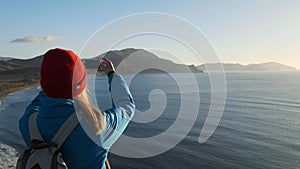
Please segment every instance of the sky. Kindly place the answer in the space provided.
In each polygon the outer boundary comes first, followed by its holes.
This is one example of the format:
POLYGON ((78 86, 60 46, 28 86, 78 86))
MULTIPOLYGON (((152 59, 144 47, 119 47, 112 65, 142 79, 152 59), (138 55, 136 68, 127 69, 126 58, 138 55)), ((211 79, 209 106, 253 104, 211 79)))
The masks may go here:
MULTIPOLYGON (((292 66, 300 69, 300 0, 210 0, 204 1, 200 0, 190 1, 173 0, 173 1, 162 0, 158 1, 131 0, 107 1, 96 0, 84 1, 75 0, 71 1, 60 1, 56 0, 48 1, 28 0, 24 1, 8 0, 4 0, 0 2, 0 20, 1 24, 0 39, 0 56, 4 57, 31 58, 43 54, 49 49, 59 47, 70 49, 79 54, 93 35, 102 28, 114 21, 126 16, 138 13, 151 12, 168 14, 182 19, 194 26, 201 31, 213 46, 217 53, 221 62, 230 63, 239 63, 243 64, 269 62, 273 61, 292 66)), ((172 40, 166 40, 161 37, 157 39, 157 36, 150 37, 145 35, 134 39, 130 38, 119 47, 142 47, 147 44, 150 49, 152 44, 157 44, 152 47, 164 50, 170 50, 165 46, 172 46, 172 40)), ((201 63, 183 50, 177 51, 180 55, 182 61, 188 64, 192 63, 197 65, 201 63)), ((117 28, 111 31, 112 35, 116 31, 122 31, 128 26, 124 25, 117 28)), ((166 54, 165 58, 173 59, 166 54)), ((181 32, 184 34, 189 34, 189 32, 181 32)))

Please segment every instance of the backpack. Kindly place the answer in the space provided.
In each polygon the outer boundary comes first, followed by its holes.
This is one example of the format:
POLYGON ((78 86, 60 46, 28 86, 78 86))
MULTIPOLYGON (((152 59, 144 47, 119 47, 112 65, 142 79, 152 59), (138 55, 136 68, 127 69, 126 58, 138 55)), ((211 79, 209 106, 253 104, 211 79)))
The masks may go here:
POLYGON ((56 134, 50 142, 45 142, 39 131, 37 123, 37 111, 30 116, 29 123, 29 128, 31 140, 30 147, 23 152, 19 158, 17 164, 16 169, 66 169, 68 168, 62 157, 62 153, 58 150, 79 122, 77 118, 76 113, 73 113, 61 126, 56 134))

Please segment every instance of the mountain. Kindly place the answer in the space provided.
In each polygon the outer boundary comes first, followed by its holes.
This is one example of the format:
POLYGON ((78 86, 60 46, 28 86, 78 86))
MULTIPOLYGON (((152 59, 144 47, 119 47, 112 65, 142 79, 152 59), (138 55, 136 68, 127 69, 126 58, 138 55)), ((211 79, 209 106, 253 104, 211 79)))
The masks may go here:
POLYGON ((14 58, 10 57, 0 57, 0 61, 7 61, 14 58))
MULTIPOLYGON (((139 72, 145 68, 149 69, 142 71, 146 73, 151 72, 160 72, 165 71, 171 73, 181 73, 190 71, 193 72, 200 72, 204 71, 208 69, 212 71, 218 70, 218 67, 222 64, 225 71, 275 71, 296 70, 296 68, 278 63, 274 62, 269 62, 258 64, 253 64, 243 65, 239 64, 216 63, 210 63, 197 66, 191 65, 178 64, 166 59, 159 58, 159 57, 148 51, 143 49, 139 49, 127 48, 128 49, 109 51, 92 58, 86 59, 82 59, 88 69, 97 69, 101 58, 106 57, 113 61, 114 65, 120 73, 130 73, 139 72), (186 69, 189 68, 190 70, 186 69)), ((42 60, 42 55, 29 59, 15 59, 11 58, 5 61, 0 59, 0 75, 4 76, 8 76, 29 77, 33 77, 38 78, 40 71, 40 67, 42 60)))
POLYGON ((30 77, 34 75, 37 76, 39 76, 41 61, 42 63, 42 55, 40 56, 29 59, 12 59, 5 61, 0 61, 0 75, 5 75, 20 76, 18 77, 25 76, 30 76, 30 77))
POLYGON ((17 59, 13 58, 7 61, 9 63, 17 65, 23 67, 39 67, 41 65, 42 61, 43 55, 42 55, 28 59, 17 59))
POLYGON ((14 69, 14 65, 9 63, 10 62, 6 62, 9 60, 14 58, 4 57, 0 57, 0 71, 3 71, 10 70, 14 69))
MULTIPOLYGON (((129 48, 127 49, 111 51, 106 52, 96 57, 88 59, 82 59, 88 69, 97 69, 99 62, 104 56, 112 60, 115 66, 120 73, 132 73, 136 71, 139 71, 146 67, 155 67, 164 69, 165 68, 168 73, 174 73, 187 72, 188 68, 193 72, 202 72, 193 65, 189 65, 187 66, 183 64, 177 64, 171 61, 166 59, 162 59, 153 54, 152 53, 142 49, 137 49, 129 48), (121 64, 122 68, 118 69, 117 67, 121 64)), ((32 77, 33 76, 38 77, 40 72, 40 67, 42 60, 43 55, 28 59, 18 59, 12 58, 6 61, 0 60, 0 75, 4 76, 32 77)), ((159 70, 149 69, 143 72, 162 72, 159 70)))
POLYGON ((12 65, 9 63, 5 61, 1 60, 0 61, 0 72, 9 70, 13 70, 14 69, 14 65, 12 65))
POLYGON ((296 70, 296 68, 289 66, 274 62, 265 62, 267 63, 256 64, 252 64, 246 65, 246 69, 249 70, 278 70, 276 71, 283 70, 296 70))
POLYGON ((218 71, 220 66, 220 64, 222 64, 224 68, 225 71, 287 71, 296 70, 296 68, 278 63, 274 62, 268 62, 259 64, 254 64, 242 65, 237 63, 237 64, 219 63, 210 63, 197 66, 197 68, 204 71, 207 69, 211 71, 218 71))
MULTIPOLYGON (((226 71, 265 71, 274 70, 279 71, 284 70, 296 70, 295 68, 281 64, 273 62, 269 62, 260 64, 254 64, 244 65, 238 64, 215 63, 204 64, 199 66, 179 64, 173 62, 169 60, 160 58, 152 53, 148 51, 142 49, 138 49, 128 48, 128 49, 109 51, 90 59, 82 59, 88 69, 95 71, 98 66, 100 61, 104 56, 112 60, 118 72, 123 73, 136 73, 134 72, 153 73, 166 72, 171 73, 198 72, 202 72, 209 68, 210 71, 218 70, 218 67, 222 64, 226 71), (144 68, 148 68, 146 70, 142 71, 144 68)), ((9 93, 14 91, 23 89, 24 87, 28 87, 39 83, 40 75, 40 66, 42 61, 43 55, 28 59, 22 59, 6 58, 0 57, 0 98, 5 96, 9 93)))
POLYGON ((150 68, 141 72, 148 73, 164 72, 163 71, 170 73, 182 73, 191 71, 194 72, 203 72, 197 68, 193 65, 178 64, 166 59, 162 59, 150 52, 142 49, 127 48, 122 50, 109 51, 93 58, 89 59, 84 59, 85 66, 89 69, 96 69, 98 66, 101 58, 106 57, 112 61, 117 69, 118 72, 122 73, 126 73, 131 74, 129 73, 139 72, 146 68, 150 68))
POLYGON ((42 56, 38 56, 31 59, 11 59, 4 61, 5 60, 0 60, 0 99, 3 97, 7 96, 9 93, 24 89, 24 88, 29 87, 33 85, 37 85, 39 83, 40 75, 40 67, 42 60, 42 56))
MULTIPOLYGON (((152 73, 161 72, 160 69, 166 69, 166 72, 172 73, 179 72, 187 72, 188 68, 194 72, 202 72, 193 65, 187 66, 183 64, 177 64, 169 60, 162 59, 151 53, 145 50, 139 49, 123 49, 125 50, 114 51, 110 51, 102 54, 96 57, 89 59, 82 59, 88 70, 92 69, 96 70, 99 64, 100 58, 106 57, 113 61, 115 66, 120 73, 132 73, 136 71, 141 72, 139 71, 146 67, 150 67, 151 68, 146 70, 142 72, 154 72, 152 73), (159 69, 151 69, 154 65, 159 69), (117 67, 120 65, 121 68, 117 67)), ((40 67, 42 60, 43 56, 39 56, 29 59, 16 59, 0 60, 0 98, 4 97, 11 92, 23 89, 23 88, 38 84, 40 79, 40 67)))

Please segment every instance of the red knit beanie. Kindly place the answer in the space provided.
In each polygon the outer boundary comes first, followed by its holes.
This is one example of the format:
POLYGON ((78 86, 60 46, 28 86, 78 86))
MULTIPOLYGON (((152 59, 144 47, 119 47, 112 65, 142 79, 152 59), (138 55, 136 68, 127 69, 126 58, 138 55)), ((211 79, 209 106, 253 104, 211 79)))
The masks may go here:
POLYGON ((86 85, 86 73, 85 68, 82 62, 78 56, 70 50, 61 49, 55 48, 57 49, 52 49, 48 51, 44 54, 43 61, 41 67, 41 78, 40 82, 43 90, 48 97, 61 98, 71 99, 81 93, 85 89, 86 85))

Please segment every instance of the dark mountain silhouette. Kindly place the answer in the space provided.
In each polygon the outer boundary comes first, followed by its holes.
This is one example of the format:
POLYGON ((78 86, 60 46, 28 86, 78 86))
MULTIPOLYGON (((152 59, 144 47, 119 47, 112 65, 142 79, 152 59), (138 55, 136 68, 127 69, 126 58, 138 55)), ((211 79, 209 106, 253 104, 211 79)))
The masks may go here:
POLYGON ((41 65, 42 61, 43 55, 38 56, 33 58, 27 59, 16 59, 14 58, 7 61, 7 62, 11 64, 15 64, 16 66, 27 67, 39 67, 41 65))
MULTIPOLYGON (((153 67, 158 69, 163 68, 170 73, 176 73, 187 72, 187 67, 193 72, 201 72, 207 69, 214 71, 219 69, 217 68, 222 64, 225 71, 277 71, 296 70, 296 68, 278 63, 274 62, 269 62, 258 64, 240 65, 242 64, 213 63, 209 63, 197 66, 191 65, 177 64, 172 61, 165 59, 160 58, 152 53, 143 49, 138 49, 128 48, 128 49, 109 51, 95 57, 87 59, 82 59, 88 69, 97 69, 100 61, 104 56, 108 58, 113 61, 114 65, 119 68, 120 73, 129 73, 139 71, 147 67, 153 67), (121 64, 121 67, 118 66, 121 64)), ((42 55, 29 59, 16 59, 12 58, 8 59, 0 59, 0 75, 12 76, 16 76, 20 77, 23 76, 28 77, 35 76, 39 76, 40 67, 42 60, 42 55)), ((161 72, 154 69, 148 69, 143 72, 161 72)))
MULTIPOLYGON (((171 61, 166 59, 162 59, 153 54, 152 53, 142 49, 134 49, 130 48, 128 49, 112 51, 107 52, 93 58, 87 59, 82 59, 88 69, 97 69, 100 61, 104 56, 112 60, 116 68, 122 63, 122 70, 118 71, 121 73, 129 73, 141 70, 146 67, 166 68, 166 72, 173 73, 187 72, 188 68, 193 72, 203 72, 198 69, 193 65, 189 65, 187 66, 183 64, 177 64, 171 61), (130 60, 126 60, 127 57, 130 60)), ((0 75, 19 77, 29 77, 33 76, 38 77, 40 72, 40 67, 42 60, 43 55, 28 59, 10 59, 6 61, 0 59, 0 75)), ((149 69, 144 72, 157 72, 157 70, 153 69, 149 69)))
POLYGON ((0 61, 7 61, 14 58, 10 57, 0 57, 0 61))
MULTIPOLYGON (((154 65, 165 68, 167 68, 167 72, 185 72, 190 68, 194 72, 202 72, 193 65, 188 66, 181 64, 177 64, 169 60, 162 59, 147 51, 139 49, 126 49, 118 51, 110 51, 93 58, 89 59, 82 59, 88 69, 92 69, 96 70, 99 64, 101 58, 105 56, 112 60, 117 68, 121 64, 122 69, 116 69, 121 73, 129 73, 134 72, 143 68, 147 66, 150 67, 154 65), (129 58, 129 62, 127 59, 124 58, 129 58)), ((12 58, 6 59, 4 58, 0 59, 0 98, 5 96, 11 92, 23 89, 23 88, 38 84, 40 79, 40 68, 43 56, 39 56, 29 59, 16 59, 12 58)), ((144 72, 162 72, 157 70, 153 69, 149 69, 144 72)))
POLYGON ((40 67, 42 60, 42 56, 38 56, 30 59, 10 59, 6 61, 0 61, 0 75, 4 75, 21 76, 26 76, 39 75, 40 67))
POLYGON ((1 60, 0 61, 0 72, 1 72, 9 70, 13 70, 15 67, 14 66, 16 65, 13 65, 5 61, 1 60))
POLYGON ((0 98, 1 98, 9 94, 9 93, 29 87, 33 85, 37 85, 39 83, 40 75, 40 67, 42 59, 42 56, 38 56, 31 59, 8 59, 7 61, 1 60, 0 61, 0 98))
POLYGON ((249 64, 245 66, 246 68, 246 70, 278 70, 276 71, 283 70, 296 70, 296 68, 289 66, 274 62, 265 62, 267 63, 255 64, 249 64))
MULTIPOLYGON (((130 48, 121 50, 109 51, 102 54, 93 58, 83 60, 88 70, 92 70, 93 68, 94 73, 98 66, 100 61, 104 56, 112 60, 115 66, 120 73, 129 73, 140 72, 145 68, 149 69, 142 71, 145 73, 156 73, 163 72, 160 70, 164 70, 169 73, 201 72, 206 70, 208 67, 210 71, 218 70, 219 64, 223 64, 225 71, 265 71, 274 70, 278 71, 287 70, 296 70, 295 68, 281 64, 273 62, 269 62, 260 64, 248 64, 250 65, 233 64, 214 63, 199 65, 199 66, 179 64, 173 62, 169 60, 160 58, 148 51, 141 49, 136 49, 130 48)), ((40 66, 42 61, 43 55, 28 59, 0 58, 0 98, 7 95, 8 93, 28 87, 39 83, 40 75, 40 66)))
POLYGON ((112 61, 117 69, 121 73, 132 73, 141 71, 145 68, 150 68, 142 72, 146 73, 152 73, 164 71, 170 73, 182 73, 191 71, 195 73, 196 72, 203 72, 197 68, 193 65, 188 65, 174 63, 174 62, 169 60, 160 58, 152 53, 148 51, 142 49, 138 49, 128 48, 128 49, 109 51, 93 58, 89 59, 84 59, 85 64, 87 68, 92 69, 96 69, 98 66, 101 58, 106 57, 112 61))

